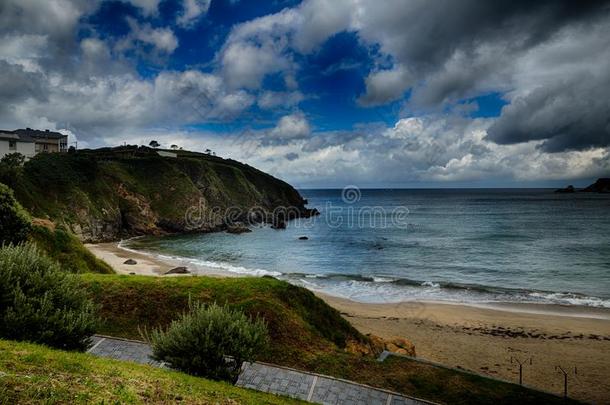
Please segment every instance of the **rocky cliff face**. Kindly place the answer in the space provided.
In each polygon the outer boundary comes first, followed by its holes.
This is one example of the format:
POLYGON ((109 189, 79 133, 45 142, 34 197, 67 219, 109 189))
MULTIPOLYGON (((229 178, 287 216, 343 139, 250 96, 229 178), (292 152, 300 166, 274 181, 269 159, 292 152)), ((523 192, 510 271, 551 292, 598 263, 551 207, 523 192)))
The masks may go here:
POLYGON ((81 151, 74 153, 40 155, 26 164, 20 179, 12 184, 18 198, 33 215, 67 225, 81 240, 89 242, 109 241, 131 236, 181 232, 214 231, 241 224, 266 222, 280 228, 287 219, 315 215, 318 211, 306 209, 304 200, 296 190, 288 184, 256 169, 238 162, 190 152, 176 151, 177 157, 161 157, 151 148, 128 147, 81 151))

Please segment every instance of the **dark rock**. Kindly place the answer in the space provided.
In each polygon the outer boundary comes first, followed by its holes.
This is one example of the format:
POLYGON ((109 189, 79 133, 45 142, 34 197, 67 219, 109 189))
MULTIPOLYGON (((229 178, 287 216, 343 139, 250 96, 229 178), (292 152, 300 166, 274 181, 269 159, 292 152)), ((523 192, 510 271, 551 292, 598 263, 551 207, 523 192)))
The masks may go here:
POLYGON ((271 227, 271 228, 276 229, 286 229, 286 223, 283 219, 275 218, 271 227))
POLYGON ((177 267, 170 270, 165 273, 166 275, 169 274, 189 274, 190 272, 186 267, 180 266, 182 267, 177 267))
POLYGON ((304 218, 308 218, 320 215, 320 212, 315 208, 311 209, 307 209, 307 208, 301 212, 301 216, 304 218))
POLYGON ((306 240, 310 239, 306 236, 302 236, 297 239, 301 240, 306 240))
POLYGON ((231 225, 227 227, 226 232, 232 234, 239 234, 252 232, 252 230, 247 227, 243 225, 231 225))
POLYGON ((608 193, 610 193, 610 178, 600 178, 593 184, 589 186, 582 190, 584 192, 608 193))
POLYGON ((129 259, 125 261, 124 264, 129 265, 136 265, 137 263, 138 262, 132 259, 129 259))
POLYGON ((575 190, 574 186, 570 185, 565 188, 562 188, 555 190, 555 193, 575 193, 576 190, 575 190))

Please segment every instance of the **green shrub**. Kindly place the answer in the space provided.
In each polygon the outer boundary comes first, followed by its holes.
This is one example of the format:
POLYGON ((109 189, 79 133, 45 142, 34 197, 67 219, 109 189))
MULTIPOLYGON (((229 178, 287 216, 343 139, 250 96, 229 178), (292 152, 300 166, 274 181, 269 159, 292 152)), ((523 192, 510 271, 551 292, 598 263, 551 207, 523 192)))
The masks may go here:
POLYGON ((16 244, 26 239, 31 229, 31 220, 27 213, 14 197, 12 190, 4 184, 0 183, 0 246, 6 244, 16 244))
POLYGON ((35 342, 63 349, 74 349, 83 350, 88 347, 97 322, 93 303, 87 298, 78 278, 61 270, 57 264, 47 257, 41 254, 33 244, 23 244, 16 246, 5 246, 0 249, 0 337, 8 339, 35 342))
POLYGON ((242 362, 254 360, 257 354, 264 350, 268 341, 267 327, 262 319, 251 320, 244 313, 214 304, 207 306, 201 303, 190 304, 190 312, 184 314, 177 320, 173 321, 165 331, 161 328, 153 330, 150 336, 144 337, 152 343, 154 356, 157 360, 164 361, 173 368, 192 374, 216 380, 235 381, 239 373, 242 362))

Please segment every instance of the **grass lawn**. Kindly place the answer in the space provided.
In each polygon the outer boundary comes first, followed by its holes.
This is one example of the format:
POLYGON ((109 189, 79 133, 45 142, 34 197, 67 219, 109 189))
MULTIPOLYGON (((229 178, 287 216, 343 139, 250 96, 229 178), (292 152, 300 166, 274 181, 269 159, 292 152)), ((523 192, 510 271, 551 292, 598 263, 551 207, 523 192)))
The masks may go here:
POLYGON ((176 372, 158 369, 143 365, 100 358, 86 354, 54 350, 38 345, 0 340, 0 404, 67 404, 80 403, 84 404, 147 403, 228 404, 292 404, 301 402, 291 399, 239 388, 226 383, 215 382, 176 372))

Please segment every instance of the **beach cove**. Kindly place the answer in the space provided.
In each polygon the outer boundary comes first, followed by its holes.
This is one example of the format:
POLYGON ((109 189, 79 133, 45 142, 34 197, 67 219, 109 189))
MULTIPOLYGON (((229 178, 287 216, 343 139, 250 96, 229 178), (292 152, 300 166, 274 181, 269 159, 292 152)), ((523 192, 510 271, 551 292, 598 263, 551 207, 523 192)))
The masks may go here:
MULTIPOLYGON (((524 383, 534 388, 560 394, 563 387, 563 376, 554 370, 556 365, 570 368, 577 367, 579 374, 570 380, 570 396, 587 402, 604 403, 610 396, 610 337, 610 311, 601 308, 575 307, 552 305, 498 305, 486 307, 421 301, 380 304, 358 302, 317 292, 318 296, 341 312, 342 316, 362 333, 369 333, 383 337, 404 336, 415 344, 418 358, 508 381, 518 382, 518 365, 510 357, 525 361, 532 357, 532 365, 524 365, 524 383)), ((116 243, 88 244, 87 246, 94 254, 114 267, 117 273, 167 277, 162 274, 185 263, 144 252, 135 252, 121 247, 116 243), (136 266, 123 264, 128 259, 137 260, 136 266)), ((196 275, 219 277, 241 276, 214 268, 198 268, 196 275)))

